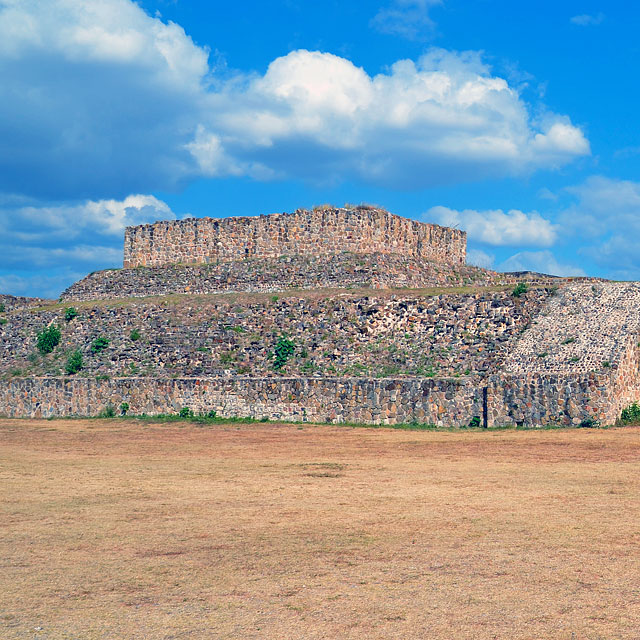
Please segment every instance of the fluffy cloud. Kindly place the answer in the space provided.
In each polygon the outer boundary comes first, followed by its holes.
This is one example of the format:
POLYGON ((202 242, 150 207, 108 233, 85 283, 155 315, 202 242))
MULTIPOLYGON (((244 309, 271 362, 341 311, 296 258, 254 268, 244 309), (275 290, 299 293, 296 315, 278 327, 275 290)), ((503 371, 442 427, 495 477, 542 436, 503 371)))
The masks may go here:
POLYGON ((549 247, 555 243, 557 236, 556 226, 536 212, 528 214, 518 210, 512 210, 505 212, 501 209, 496 210, 478 211, 469 209, 458 211, 441 206, 437 206, 430 209, 425 215, 425 219, 434 220, 443 225, 460 228, 467 231, 469 240, 497 246, 530 246, 549 247))
POLYGON ((381 32, 404 37, 411 40, 422 39, 433 30, 434 24, 429 14, 431 8, 442 4, 442 0, 392 0, 389 4, 381 8, 372 20, 370 25, 381 32))
POLYGON ((540 167, 556 167, 589 152, 589 145, 580 129, 572 125, 566 117, 548 115, 535 126, 517 92, 504 79, 493 76, 475 52, 455 53, 434 49, 415 62, 408 60, 397 61, 388 71, 372 77, 346 59, 331 54, 299 50, 273 61, 264 75, 212 97, 209 130, 217 134, 222 142, 213 149, 214 161, 223 149, 242 166, 265 167, 279 175, 304 177, 349 177, 394 187, 421 187, 498 176, 522 174, 540 167))
MULTIPOLYGON (((296 178, 328 180, 358 179, 394 187, 418 187, 524 173, 543 167, 558 167, 590 151, 582 131, 565 116, 550 114, 536 121, 517 91, 483 64, 478 53, 432 50, 417 61, 401 60, 374 77, 345 58, 326 53, 299 50, 272 61, 264 75, 245 73, 217 77, 208 64, 208 51, 196 45, 180 26, 150 16, 131 0, 49 0, 46 12, 38 0, 0 0, 0 139, 4 140, 0 161, 0 190, 44 199, 123 198, 128 194, 175 187, 198 176, 248 176, 259 179, 296 178)), ((396 0, 386 11, 426 11, 435 2, 427 0, 396 0)))
POLYGON ((519 252, 509 258, 496 268, 501 271, 531 271, 566 277, 575 276, 585 276, 584 270, 576 266, 567 264, 560 264, 555 257, 550 251, 538 251, 536 252, 519 252))

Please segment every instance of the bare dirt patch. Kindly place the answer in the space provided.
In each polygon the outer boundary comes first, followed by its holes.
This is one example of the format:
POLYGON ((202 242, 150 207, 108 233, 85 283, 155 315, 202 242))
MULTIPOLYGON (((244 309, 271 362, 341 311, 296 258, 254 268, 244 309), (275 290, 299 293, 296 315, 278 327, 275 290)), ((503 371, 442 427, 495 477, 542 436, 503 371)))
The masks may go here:
POLYGON ((640 429, 453 433, 284 425, 153 425, 127 421, 44 421, 0 420, 0 638, 305 638, 483 638, 638 639, 640 635, 640 429))

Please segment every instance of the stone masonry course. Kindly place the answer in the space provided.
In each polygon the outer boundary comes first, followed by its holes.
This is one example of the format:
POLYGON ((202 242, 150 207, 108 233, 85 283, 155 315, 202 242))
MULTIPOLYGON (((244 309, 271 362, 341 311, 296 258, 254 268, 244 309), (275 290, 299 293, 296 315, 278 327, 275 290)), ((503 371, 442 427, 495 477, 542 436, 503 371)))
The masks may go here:
POLYGON ((251 217, 205 218, 190 218, 177 221, 167 221, 127 228, 125 232, 124 255, 124 267, 157 266, 178 263, 211 263, 235 261, 247 258, 272 258, 284 255, 328 255, 346 251, 359 254, 371 253, 394 254, 454 265, 464 265, 466 258, 466 235, 463 231, 403 218, 381 209, 361 208, 325 208, 251 217))

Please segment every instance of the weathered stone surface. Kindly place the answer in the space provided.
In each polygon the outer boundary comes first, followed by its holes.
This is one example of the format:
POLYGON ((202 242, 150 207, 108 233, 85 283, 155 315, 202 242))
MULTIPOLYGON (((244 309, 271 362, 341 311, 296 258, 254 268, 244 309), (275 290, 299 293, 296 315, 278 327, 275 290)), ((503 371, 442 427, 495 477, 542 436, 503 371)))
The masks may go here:
POLYGON ((170 379, 124 378, 105 380, 74 378, 17 378, 0 385, 0 413, 9 416, 41 417, 97 414, 110 405, 117 410, 122 402, 128 402, 130 414, 176 413, 185 406, 196 412, 216 411, 219 416, 278 420, 396 424, 418 420, 423 423, 447 426, 466 426, 474 416, 482 415, 477 388, 466 379, 397 380, 350 378, 281 378, 275 383, 264 378, 236 377, 232 378, 186 378, 170 379), (448 392, 451 396, 443 413, 437 408, 445 404, 444 397, 448 392))
POLYGON ((177 221, 164 221, 153 224, 127 228, 125 234, 124 267, 164 265, 181 262, 188 263, 211 263, 238 260, 249 257, 270 258, 286 255, 325 255, 343 252, 396 254, 450 264, 464 265, 466 258, 466 233, 459 230, 419 222, 394 215, 384 210, 367 207, 352 208, 322 208, 310 211, 300 209, 293 213, 264 215, 254 217, 204 218, 193 218, 177 221))

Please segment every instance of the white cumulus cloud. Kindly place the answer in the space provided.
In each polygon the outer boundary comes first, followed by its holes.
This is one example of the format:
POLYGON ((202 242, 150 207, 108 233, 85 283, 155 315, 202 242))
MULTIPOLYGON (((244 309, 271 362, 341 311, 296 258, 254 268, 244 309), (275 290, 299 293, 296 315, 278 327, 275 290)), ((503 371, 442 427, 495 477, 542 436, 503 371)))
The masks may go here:
MULTIPOLYGON (((298 178, 320 181, 362 180, 387 186, 412 188, 528 173, 539 168, 555 168, 590 152, 585 134, 564 115, 532 116, 533 110, 507 80, 493 74, 477 52, 452 52, 434 48, 417 60, 400 60, 373 76, 346 58, 325 52, 297 50, 272 61, 264 75, 248 72, 219 75, 209 66, 207 49, 197 46, 179 25, 150 16, 131 0, 48 0, 46 11, 38 0, 0 0, 0 140, 0 190, 48 200, 122 198, 128 194, 175 187, 198 176, 248 176, 259 179, 298 178)), ((396 0, 389 10, 426 12, 434 1, 396 0)))
POLYGON ((445 226, 456 227, 466 231, 470 240, 497 246, 531 246, 548 247, 553 245, 557 238, 557 231, 556 226, 536 212, 526 213, 515 209, 507 211, 499 210, 492 210, 480 211, 469 209, 460 211, 441 206, 436 206, 427 211, 423 216, 428 220, 433 220, 445 226))
MULTIPOLYGON (((232 86, 211 98, 210 121, 202 127, 216 134, 221 144, 212 146, 213 166, 222 152, 244 166, 261 167, 279 175, 309 178, 356 178, 388 186, 419 187, 498 176, 522 174, 541 167, 557 167, 591 151, 583 133, 564 116, 548 115, 536 126, 518 92, 503 79, 492 75, 477 53, 433 49, 416 61, 400 60, 383 73, 371 76, 345 58, 322 52, 299 50, 273 61, 264 75, 232 86)), ((207 154, 198 154, 201 165, 207 162, 207 154)))

